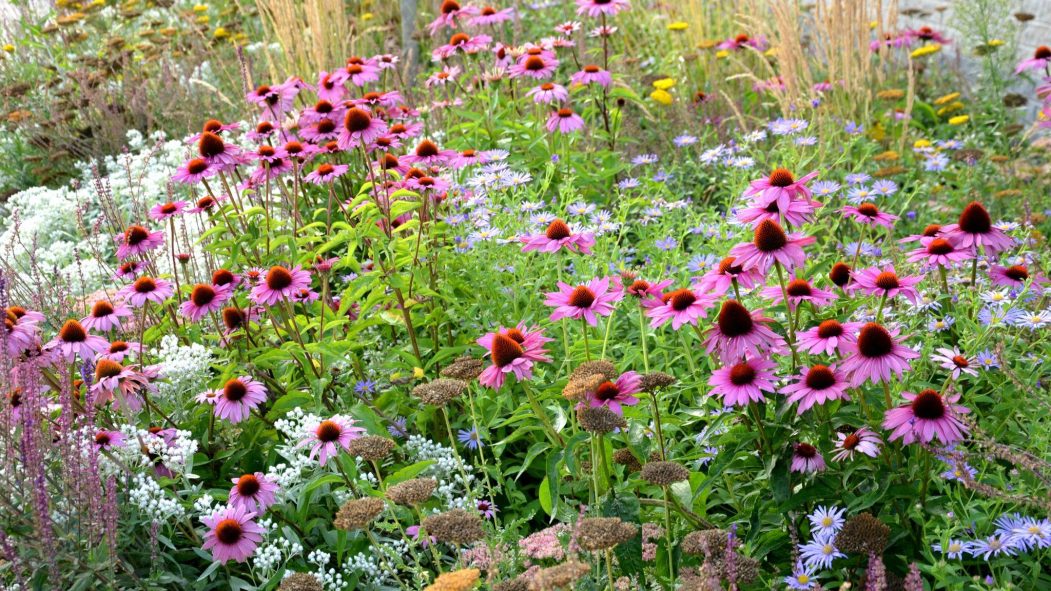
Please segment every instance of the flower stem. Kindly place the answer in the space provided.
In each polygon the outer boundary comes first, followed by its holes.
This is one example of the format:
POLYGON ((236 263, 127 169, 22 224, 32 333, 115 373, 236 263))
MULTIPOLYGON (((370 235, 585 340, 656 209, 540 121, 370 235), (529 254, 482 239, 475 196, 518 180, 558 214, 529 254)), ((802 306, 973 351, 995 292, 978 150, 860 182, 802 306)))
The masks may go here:
POLYGON ((520 383, 523 390, 526 394, 532 408, 534 412, 540 420, 548 434, 551 441, 559 447, 564 446, 564 441, 552 425, 546 413, 529 386, 524 381, 520 383))

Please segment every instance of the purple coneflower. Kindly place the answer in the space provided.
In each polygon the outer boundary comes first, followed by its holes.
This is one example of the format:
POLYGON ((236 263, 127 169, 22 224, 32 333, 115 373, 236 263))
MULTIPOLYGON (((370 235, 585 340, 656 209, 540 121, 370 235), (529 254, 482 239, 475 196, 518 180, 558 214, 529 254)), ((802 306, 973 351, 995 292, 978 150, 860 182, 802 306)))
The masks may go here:
POLYGON ((267 392, 263 384, 254 380, 248 376, 242 376, 227 381, 221 390, 215 390, 215 417, 228 420, 232 423, 237 423, 248 418, 251 410, 256 408, 267 399, 267 392))
POLYGON ((179 183, 188 184, 195 184, 206 178, 216 175, 219 171, 219 168, 211 164, 206 160, 202 158, 192 158, 179 167, 178 166, 176 173, 172 175, 172 180, 179 183))
POLYGON ((764 275, 775 262, 779 263, 788 271, 804 265, 806 257, 802 247, 815 242, 815 237, 806 237, 799 234, 786 234, 778 223, 770 220, 764 220, 755 226, 753 241, 737 244, 728 253, 744 269, 756 269, 764 275))
POLYGON ((973 201, 964 208, 959 218, 958 223, 945 226, 941 229, 946 238, 950 239, 958 248, 967 248, 976 250, 980 246, 984 247, 986 254, 994 255, 1011 247, 1014 241, 1001 230, 993 225, 988 211, 977 201, 973 201))
POLYGON ((775 202, 779 211, 788 211, 790 202, 798 198, 809 201, 811 197, 811 192, 807 183, 818 175, 817 171, 812 172, 796 180, 792 172, 783 168, 776 168, 768 177, 751 181, 749 186, 741 197, 755 197, 755 206, 765 207, 775 202))
POLYGON ((488 333, 477 340, 477 344, 488 350, 493 363, 479 375, 479 381, 482 385, 495 389, 502 387, 507 374, 512 373, 518 381, 532 379, 532 367, 535 362, 550 362, 543 345, 553 340, 544 336, 542 331, 535 327, 530 329, 521 321, 515 328, 501 328, 497 331, 488 333))
POLYGON ((807 368, 803 368, 794 382, 782 388, 780 392, 788 396, 787 403, 798 403, 797 414, 801 415, 816 404, 821 405, 834 400, 849 400, 850 396, 846 392, 848 385, 845 374, 837 369, 835 364, 828 366, 817 364, 807 368))
POLYGON ((783 293, 781 286, 768 286, 761 291, 762 296, 771 300, 776 305, 783 301, 785 292, 787 292, 789 303, 789 307, 793 310, 799 306, 801 302, 810 302, 817 307, 823 307, 838 298, 838 294, 812 286, 809 281, 796 277, 789 281, 783 293))
POLYGON ((234 507, 240 507, 247 511, 253 511, 260 514, 276 502, 275 494, 279 487, 276 483, 272 482, 261 472, 247 473, 237 478, 231 479, 234 485, 229 492, 229 504, 234 507))
POLYGON ((783 353, 785 349, 785 341, 765 325, 773 320, 762 315, 762 309, 751 311, 735 300, 725 300, 722 305, 715 325, 709 329, 705 343, 708 354, 718 351, 721 360, 725 363, 735 363, 746 357, 761 357, 766 353, 783 353))
POLYGON ((596 65, 588 64, 582 69, 571 76, 571 84, 582 85, 597 84, 607 89, 613 81, 610 73, 596 65))
MULTIPOLYGON (((994 285, 1009 287, 1013 289, 1022 289, 1031 277, 1030 273, 1027 267, 1023 265, 1013 265, 1006 267, 998 265, 991 265, 989 272, 990 279, 994 285)), ((1046 283, 1046 279, 1041 275, 1037 275, 1033 282, 1033 289, 1039 294, 1042 290, 1042 284, 1046 283)))
POLYGON ((604 406, 618 415, 623 415, 622 406, 632 406, 637 404, 640 400, 634 395, 640 391, 641 381, 641 376, 632 370, 622 374, 614 381, 605 381, 588 394, 587 403, 591 408, 604 406))
POLYGON ((790 467, 790 472, 814 473, 822 471, 826 468, 825 461, 817 448, 809 443, 803 442, 795 443, 792 460, 790 467))
POLYGON ((569 107, 564 107, 552 112, 547 121, 546 128, 549 132, 557 131, 563 134, 567 134, 582 130, 585 124, 584 120, 569 107))
POLYGON ((837 433, 836 452, 832 457, 833 461, 853 460, 855 453, 861 453, 870 457, 876 457, 880 454, 881 437, 866 427, 862 427, 851 433, 837 433))
POLYGON ((915 305, 920 299, 920 295, 915 286, 923 279, 923 275, 913 276, 899 276, 896 272, 894 266, 890 264, 881 269, 873 267, 854 272, 852 276, 853 282, 846 288, 852 291, 860 290, 869 295, 879 296, 889 300, 900 294, 915 305))
POLYGON ((947 348, 938 348, 937 353, 931 356, 932 361, 938 362, 942 368, 950 371, 950 375, 952 379, 958 379, 963 372, 976 377, 977 371, 973 366, 975 362, 973 358, 963 355, 958 348, 949 349, 947 348))
POLYGON ((271 267, 266 274, 265 279, 252 288, 251 297, 254 302, 261 305, 272 306, 283 300, 288 300, 292 298, 303 289, 309 289, 310 281, 310 275, 298 265, 290 269, 286 267, 276 265, 271 267))
POLYGON ((134 316, 132 311, 125 306, 118 304, 114 304, 105 300, 99 300, 93 304, 92 309, 89 315, 81 320, 81 324, 87 329, 91 330, 108 331, 115 329, 121 330, 123 328, 120 319, 134 316))
POLYGON ((509 67, 508 73, 511 78, 528 77, 538 80, 544 80, 550 78, 555 72, 559 65, 559 61, 553 57, 539 52, 523 54, 516 63, 509 67))
POLYGON ((727 365, 714 371, 707 383, 712 387, 710 395, 719 397, 724 406, 745 406, 753 402, 761 402, 765 400, 764 391, 772 393, 777 389, 774 383, 776 377, 771 370, 776 368, 777 364, 771 361, 756 358, 752 358, 732 365, 727 365))
POLYGON ((118 431, 112 431, 103 429, 96 432, 93 440, 95 445, 101 450, 107 450, 116 447, 124 447, 125 435, 118 431))
POLYGON ((848 205, 843 207, 841 211, 843 214, 860 223, 872 226, 882 226, 892 230, 895 220, 900 219, 896 216, 882 211, 874 204, 869 202, 865 202, 857 206, 848 205))
POLYGON ((160 304, 173 295, 173 289, 171 283, 167 281, 147 276, 141 276, 131 284, 125 286, 118 291, 117 295, 125 298, 125 302, 131 306, 137 308, 144 306, 148 301, 160 304))
POLYGON ((348 58, 344 70, 348 81, 355 86, 360 88, 371 82, 379 82, 381 69, 371 60, 368 60, 355 56, 348 58))
POLYGON ((565 103, 568 99, 568 90, 563 86, 555 83, 547 82, 529 90, 526 95, 532 98, 535 103, 540 104, 565 103))
POLYGON ((613 304, 621 299, 623 295, 619 289, 611 290, 609 277, 592 279, 585 284, 574 286, 561 282, 557 283, 558 291, 546 293, 546 299, 544 304, 555 308, 550 317, 551 321, 567 318, 577 319, 582 318, 591 326, 597 326, 597 316, 609 316, 613 310, 613 304))
POLYGON ((955 262, 968 260, 974 257, 973 253, 965 249, 957 249, 953 243, 945 238, 922 236, 919 240, 922 247, 909 252, 907 259, 910 262, 922 261, 926 267, 940 266, 946 268, 952 267, 955 262))
POLYGON ((696 325, 699 319, 705 317, 708 309, 714 306, 717 297, 705 293, 697 288, 685 288, 675 290, 662 295, 659 305, 648 306, 646 315, 651 318, 650 325, 655 328, 660 326, 671 320, 673 330, 677 330, 685 324, 696 325))
POLYGON ((202 284, 197 284, 191 291, 190 299, 180 305, 180 312, 192 321, 197 322, 207 314, 220 310, 223 306, 232 296, 230 286, 226 285, 221 286, 202 284))
POLYGON ((789 226, 799 227, 812 220, 815 208, 823 206, 820 202, 803 200, 791 200, 786 210, 780 210, 776 200, 765 206, 757 205, 751 205, 738 211, 738 221, 753 224, 766 220, 785 223, 789 226))
POLYGON ((312 460, 317 455, 321 466, 325 466, 329 459, 335 457, 341 447, 345 450, 349 448, 350 441, 362 436, 366 429, 354 426, 354 420, 340 415, 334 415, 333 417, 321 421, 316 425, 312 426, 308 435, 299 445, 312 445, 309 456, 312 460))
POLYGON ((142 226, 136 225, 132 225, 127 228, 124 233, 116 237, 120 242, 117 249, 117 258, 122 261, 134 256, 140 256, 161 246, 164 241, 164 234, 160 231, 156 231, 152 232, 142 226))
POLYGON ((623 10, 631 8, 629 0, 576 0, 578 15, 586 15, 592 18, 598 18, 604 16, 613 16, 623 10))
POLYGON ((151 208, 149 212, 149 217, 157 221, 163 221, 176 216, 182 213, 186 210, 188 204, 184 201, 167 202, 158 204, 151 208))
POLYGON ((851 387, 859 386, 867 381, 875 383, 890 381, 892 374, 900 378, 906 370, 911 368, 908 360, 918 358, 920 354, 897 343, 898 330, 891 331, 876 323, 870 322, 863 326, 855 340, 847 340, 843 346, 843 351, 850 355, 840 364, 840 369, 851 376, 851 387))
POLYGON ((595 244, 594 234, 587 232, 576 231, 561 219, 555 219, 548 226, 544 233, 521 236, 519 240, 523 243, 522 252, 535 251, 550 253, 554 253, 564 248, 570 252, 586 254, 591 254, 590 247, 595 244))
POLYGON ((304 181, 319 185, 330 184, 349 170, 349 165, 343 164, 336 164, 322 163, 304 177, 304 181))
POLYGON ((44 351, 56 351, 67 361, 72 362, 78 354, 82 360, 94 359, 95 355, 107 349, 109 343, 103 338, 98 336, 90 335, 82 324, 74 319, 69 319, 63 325, 56 336, 44 346, 44 351))
POLYGON ((203 549, 211 551, 213 559, 221 564, 231 560, 242 563, 251 555, 262 541, 266 531, 252 520, 256 515, 239 506, 229 506, 200 519, 209 529, 204 538, 203 549))
POLYGON ((962 440, 968 432, 967 426, 955 415, 969 413, 970 409, 955 403, 960 399, 959 393, 944 398, 937 390, 926 389, 917 394, 902 391, 902 395, 909 403, 886 411, 883 429, 893 430, 888 440, 902 439, 904 444, 910 444, 915 442, 928 443, 936 437, 947 446, 962 440))
POLYGON ((347 110, 345 115, 337 144, 341 150, 346 150, 371 143, 388 131, 387 124, 380 119, 372 116, 368 111, 360 107, 354 107, 347 110))
POLYGON ((1018 74, 1024 71, 1034 69, 1043 69, 1046 71, 1051 60, 1051 47, 1041 45, 1035 49, 1033 57, 1020 61, 1015 70, 1015 73, 1018 74))
POLYGON ((823 321, 817 326, 797 334, 799 349, 812 354, 822 354, 831 355, 836 352, 842 354, 846 352, 846 343, 853 338, 855 332, 861 327, 861 323, 841 323, 835 319, 828 319, 823 321))
POLYGON ((697 288, 714 296, 722 296, 733 286, 735 281, 740 288, 751 289, 762 282, 764 278, 762 273, 755 269, 745 269, 731 256, 723 259, 699 279, 697 288))

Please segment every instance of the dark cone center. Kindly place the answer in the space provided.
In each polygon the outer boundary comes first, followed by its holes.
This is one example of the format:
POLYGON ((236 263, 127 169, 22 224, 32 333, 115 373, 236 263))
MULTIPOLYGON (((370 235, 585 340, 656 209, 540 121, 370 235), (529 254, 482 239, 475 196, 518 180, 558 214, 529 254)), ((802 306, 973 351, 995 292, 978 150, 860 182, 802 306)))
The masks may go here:
POLYGON ((814 365, 808 372, 805 381, 807 387, 816 390, 824 390, 831 387, 836 384, 836 379, 834 374, 828 366, 820 365, 814 365))
POLYGON ((524 355, 524 348, 512 337, 497 333, 494 337, 492 343, 491 353, 494 364, 498 367, 505 367, 524 355))
POLYGON ((788 241, 787 236, 779 224, 771 220, 764 220, 756 226, 754 233, 754 245, 762 252, 767 253, 776 251, 784 247, 788 241))
POLYGON ((891 334, 884 328, 878 324, 874 323, 868 323, 860 331, 857 342, 859 353, 863 356, 869 358, 878 358, 890 354, 893 349, 894 344, 891 334))
POLYGON ((930 420, 936 420, 945 416, 947 410, 944 402, 940 394, 936 390, 927 389, 918 394, 911 404, 911 409, 914 415, 918 418, 930 420))

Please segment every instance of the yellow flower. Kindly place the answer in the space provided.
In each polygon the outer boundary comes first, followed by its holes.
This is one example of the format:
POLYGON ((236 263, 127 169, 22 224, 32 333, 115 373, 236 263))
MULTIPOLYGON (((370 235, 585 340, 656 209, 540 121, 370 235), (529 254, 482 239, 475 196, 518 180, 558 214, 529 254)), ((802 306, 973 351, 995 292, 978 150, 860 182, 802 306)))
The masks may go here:
POLYGON ((870 30, 874 30, 874 29, 878 28, 879 24, 877 20, 873 20, 869 22, 869 26, 870 30))
POLYGON ((951 125, 961 125, 966 123, 970 120, 968 115, 960 115, 951 118, 947 121, 951 125))
POLYGON ((730 51, 723 49, 725 50, 721 50, 716 53, 716 57, 721 59, 726 58, 730 55, 730 51))
POLYGON ((770 48, 764 52, 764 55, 768 57, 773 57, 777 55, 777 49, 776 47, 772 47, 770 48))
POLYGON ((402 376, 400 372, 395 372, 389 375, 389 381, 394 382, 396 382, 400 380, 402 376))
POLYGON ((685 31, 688 27, 688 23, 681 21, 676 21, 668 24, 667 29, 671 31, 685 31))
POLYGON ((933 54, 939 52, 941 48, 941 44, 931 44, 922 46, 912 51, 911 56, 913 58, 917 58, 933 54))
POLYGON ((413 372, 413 374, 414 378, 418 379, 422 379, 423 378, 425 374, 423 368, 418 367, 414 367, 413 372))
POLYGON ((1003 45, 1006 43, 1002 40, 998 39, 991 39, 987 44, 988 46, 993 47, 998 47, 1003 45))
POLYGON ((932 142, 926 139, 919 139, 914 142, 913 147, 915 149, 928 148, 932 146, 932 142))
POLYGON ((473 568, 463 569, 439 575, 432 584, 425 588, 424 591, 466 591, 475 587, 480 577, 480 573, 479 569, 473 568))
POLYGON ((661 89, 656 89, 650 94, 650 98, 661 104, 666 105, 671 105, 673 101, 673 96, 665 90, 661 89))
POLYGON ((13 53, 15 50, 15 46, 12 44, 5 44, 3 47, 3 51, 9 53, 13 53))
POLYGON ((195 4, 193 7, 193 11, 197 13, 202 13, 207 11, 208 10, 208 6, 204 4, 195 4))
POLYGON ((943 105, 951 102, 955 100, 961 96, 961 92, 952 92, 954 93, 947 94, 936 99, 933 104, 936 105, 943 105))
POLYGON ((223 27, 217 27, 213 33, 213 37, 219 39, 223 39, 229 37, 230 35, 229 31, 223 27))
POLYGON ((210 20, 210 19, 209 15, 205 14, 201 14, 196 17, 195 22, 198 24, 207 24, 210 20))
POLYGON ((667 90, 671 88, 675 85, 675 80, 671 78, 662 78, 652 82, 652 86, 657 89, 662 90, 667 90))
POLYGON ((367 12, 363 14, 362 15, 362 20, 365 21, 370 20, 374 18, 374 14, 371 12, 367 12))
POLYGON ((961 110, 964 108, 964 103, 957 101, 942 107, 937 111, 937 115, 943 115, 961 110))

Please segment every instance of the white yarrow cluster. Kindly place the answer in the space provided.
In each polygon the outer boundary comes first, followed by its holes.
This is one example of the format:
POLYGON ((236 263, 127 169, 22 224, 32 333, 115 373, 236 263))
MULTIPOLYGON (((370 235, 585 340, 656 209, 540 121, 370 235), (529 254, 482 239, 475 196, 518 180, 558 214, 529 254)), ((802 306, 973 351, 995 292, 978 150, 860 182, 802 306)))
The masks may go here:
POLYGON ((211 350, 197 342, 186 346, 180 344, 177 335, 165 335, 157 349, 151 350, 151 355, 161 361, 160 377, 165 379, 158 384, 158 391, 161 396, 176 398, 189 393, 196 393, 203 390, 210 376, 210 368, 213 361, 213 355, 211 350))
POLYGON ((185 511, 177 499, 167 495, 155 480, 142 474, 134 474, 133 482, 129 490, 129 498, 132 504, 150 517, 152 521, 163 522, 171 518, 181 518, 185 515, 185 511))

